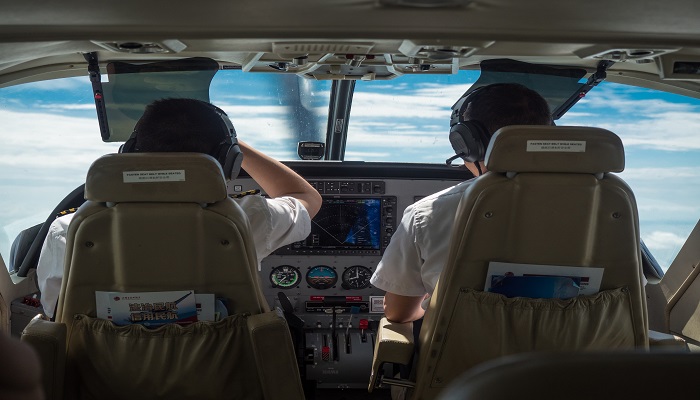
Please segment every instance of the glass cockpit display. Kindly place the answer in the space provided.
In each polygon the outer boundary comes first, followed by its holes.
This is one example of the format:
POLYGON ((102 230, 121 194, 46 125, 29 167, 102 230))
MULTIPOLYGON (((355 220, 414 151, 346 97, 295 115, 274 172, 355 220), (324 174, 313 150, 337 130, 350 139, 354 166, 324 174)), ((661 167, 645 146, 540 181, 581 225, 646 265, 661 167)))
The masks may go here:
MULTIPOLYGON (((305 255, 343 255, 354 256, 381 255, 388 245, 392 235, 395 231, 397 218, 397 201, 395 196, 379 196, 373 197, 344 196, 342 190, 357 188, 352 183, 343 186, 344 182, 330 181, 326 182, 312 181, 314 186, 338 191, 339 195, 329 196, 323 196, 323 203, 321 209, 312 220, 310 234, 302 240, 276 250, 274 255, 286 255, 290 254, 305 255)), ((375 191, 383 191, 383 183, 372 186, 363 181, 362 190, 375 191)))
POLYGON ((323 206, 312 221, 311 234, 302 242, 296 243, 300 247, 310 249, 341 249, 364 250, 379 250, 381 245, 381 199, 377 198, 324 198, 323 206))

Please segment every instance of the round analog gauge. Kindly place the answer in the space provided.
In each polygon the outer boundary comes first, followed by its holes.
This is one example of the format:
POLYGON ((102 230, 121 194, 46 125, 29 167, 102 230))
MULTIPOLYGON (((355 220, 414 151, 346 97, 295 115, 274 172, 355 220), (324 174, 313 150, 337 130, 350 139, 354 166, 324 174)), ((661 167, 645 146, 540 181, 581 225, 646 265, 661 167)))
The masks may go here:
POLYGON ((294 267, 287 265, 276 266, 271 272, 270 275, 270 280, 273 286, 281 288, 286 289, 294 287, 298 285, 300 280, 300 273, 298 269, 294 267))
POLYGON ((306 275, 306 280, 309 286, 315 289, 321 290, 330 288, 334 286, 338 280, 338 276, 335 270, 329 266, 325 266, 321 265, 310 268, 306 275))
POLYGON ((342 277, 342 284, 343 288, 348 289, 362 289, 367 288, 370 284, 370 280, 372 273, 370 269, 366 267, 357 265, 359 266, 352 266, 348 268, 343 272, 342 277))

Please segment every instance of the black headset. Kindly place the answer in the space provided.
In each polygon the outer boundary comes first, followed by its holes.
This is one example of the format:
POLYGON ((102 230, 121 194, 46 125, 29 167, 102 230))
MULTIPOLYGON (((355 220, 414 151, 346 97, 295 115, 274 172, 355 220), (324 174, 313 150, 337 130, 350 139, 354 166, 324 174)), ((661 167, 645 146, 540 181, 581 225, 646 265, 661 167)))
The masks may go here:
POLYGON ((456 155, 448 160, 448 164, 459 156, 466 162, 475 163, 484 159, 485 155, 491 136, 484 124, 476 120, 464 120, 464 114, 469 105, 476 100, 485 89, 500 84, 494 84, 478 87, 464 96, 453 105, 450 124, 449 140, 456 154, 456 155))
MULTIPOLYGON (((243 154, 237 141, 237 135, 232 123, 226 113, 219 108, 209 103, 205 103, 214 110, 219 117, 222 127, 226 132, 225 139, 217 145, 209 155, 213 156, 218 161, 222 168, 225 176, 231 180, 235 179, 238 175, 240 171, 243 158, 243 154)), ((119 153, 127 153, 138 152, 137 141, 137 130, 135 129, 132 133, 129 138, 119 149, 119 153)))

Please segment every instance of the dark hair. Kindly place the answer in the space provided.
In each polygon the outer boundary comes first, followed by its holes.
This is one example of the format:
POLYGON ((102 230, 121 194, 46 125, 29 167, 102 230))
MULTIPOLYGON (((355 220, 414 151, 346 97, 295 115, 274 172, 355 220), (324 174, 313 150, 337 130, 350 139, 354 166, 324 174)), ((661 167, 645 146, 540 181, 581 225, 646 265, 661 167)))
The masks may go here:
POLYGON ((504 83, 491 85, 480 88, 474 99, 470 101, 465 112, 464 120, 476 120, 482 123, 491 135, 504 126, 513 125, 552 125, 551 111, 545 99, 535 91, 517 83, 504 83))
POLYGON ((197 152, 211 154, 228 135, 228 131, 223 128, 221 118, 214 106, 206 102, 189 98, 170 98, 155 101, 147 106, 144 113, 136 125, 136 139, 139 152, 197 152))

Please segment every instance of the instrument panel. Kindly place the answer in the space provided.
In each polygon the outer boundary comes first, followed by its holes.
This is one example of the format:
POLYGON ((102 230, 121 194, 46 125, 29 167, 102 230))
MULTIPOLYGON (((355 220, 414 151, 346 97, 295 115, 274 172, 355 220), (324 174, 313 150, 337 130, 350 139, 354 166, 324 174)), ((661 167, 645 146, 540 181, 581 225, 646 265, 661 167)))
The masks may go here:
MULTIPOLYGON (((279 298, 281 292, 288 300, 294 314, 303 321, 303 359, 300 368, 305 379, 312 381, 320 388, 366 388, 371 363, 376 325, 383 316, 383 291, 371 286, 370 279, 399 224, 404 209, 418 199, 447 188, 471 177, 466 169, 435 166, 382 164, 380 168, 372 164, 353 165, 349 163, 325 163, 323 168, 314 168, 312 163, 286 163, 307 179, 323 196, 323 205, 312 221, 311 233, 303 240, 280 248, 262 261, 259 274, 263 292, 271 307, 284 307, 279 298), (376 176, 380 170, 385 176, 379 180, 376 176)), ((239 178, 233 191, 243 191, 260 188, 250 178, 239 178)))

